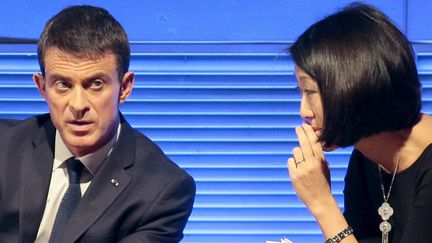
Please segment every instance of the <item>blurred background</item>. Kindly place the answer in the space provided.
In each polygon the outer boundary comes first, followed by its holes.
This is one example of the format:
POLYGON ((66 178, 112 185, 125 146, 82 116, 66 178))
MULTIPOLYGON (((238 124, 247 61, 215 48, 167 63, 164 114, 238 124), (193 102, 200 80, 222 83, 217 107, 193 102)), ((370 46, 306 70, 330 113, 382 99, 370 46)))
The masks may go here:
MULTIPOLYGON (((297 198, 291 186, 286 164, 292 148, 297 145, 294 128, 302 122, 299 116, 300 97, 293 74, 293 64, 285 49, 311 24, 351 2, 340 0, 315 1, 311 0, 211 0, 81 1, 31 1, 17 0, 2 2, 2 13, 0 17, 0 117, 21 119, 48 111, 30 76, 39 70, 36 53, 36 42, 47 20, 67 5, 88 4, 104 7, 114 15, 128 32, 132 49, 131 70, 137 72, 134 93, 120 109, 131 124, 152 139, 178 164, 190 173, 197 181, 197 195, 194 209, 185 231, 184 243, 214 243, 261 242, 287 237, 295 242, 324 242, 319 227, 305 207, 297 198)), ((400 28, 412 43, 417 57, 417 64, 423 86, 423 112, 432 113, 432 21, 430 17, 432 1, 408 0, 395 0, 389 1, 371 0, 367 2, 384 11, 400 28)), ((332 189, 343 210, 343 180, 352 147, 326 154, 331 166, 332 189)))

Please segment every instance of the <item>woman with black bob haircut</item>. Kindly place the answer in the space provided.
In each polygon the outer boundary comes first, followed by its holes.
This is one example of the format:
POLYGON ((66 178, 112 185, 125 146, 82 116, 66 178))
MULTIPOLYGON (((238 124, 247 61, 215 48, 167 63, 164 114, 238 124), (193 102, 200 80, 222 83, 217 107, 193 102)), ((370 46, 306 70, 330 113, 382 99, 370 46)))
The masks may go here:
POLYGON ((298 84, 302 96, 300 112, 305 124, 296 128, 300 146, 293 149, 293 158, 288 158, 288 167, 293 186, 297 194, 318 221, 327 242, 432 242, 432 225, 429 221, 432 215, 432 117, 421 113, 420 81, 417 73, 414 55, 410 43, 390 19, 377 9, 369 5, 356 3, 349 5, 340 11, 329 16, 309 27, 289 49, 296 65, 295 72, 298 84), (345 180, 344 198, 346 211, 342 214, 330 190, 329 166, 322 151, 351 145, 355 148, 351 156, 345 180))

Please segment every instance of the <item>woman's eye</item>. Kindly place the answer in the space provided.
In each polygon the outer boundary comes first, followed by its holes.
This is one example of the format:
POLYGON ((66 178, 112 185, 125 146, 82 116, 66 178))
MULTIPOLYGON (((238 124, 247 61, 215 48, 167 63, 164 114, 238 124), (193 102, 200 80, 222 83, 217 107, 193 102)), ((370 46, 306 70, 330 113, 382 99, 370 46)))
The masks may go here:
POLYGON ((304 92, 304 94, 309 95, 315 94, 318 92, 314 90, 305 89, 304 92))

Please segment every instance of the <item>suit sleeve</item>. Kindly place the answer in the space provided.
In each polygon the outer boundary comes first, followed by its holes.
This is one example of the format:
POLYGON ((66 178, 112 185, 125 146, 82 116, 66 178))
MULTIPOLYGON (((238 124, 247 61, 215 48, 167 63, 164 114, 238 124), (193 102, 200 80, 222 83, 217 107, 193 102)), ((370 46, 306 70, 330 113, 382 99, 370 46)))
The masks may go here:
POLYGON ((138 226, 134 232, 121 240, 120 243, 156 243, 178 243, 183 237, 183 231, 190 215, 192 210, 196 189, 194 179, 185 173, 183 176, 175 180, 170 181, 164 188, 152 205, 149 211, 150 213, 149 217, 150 219, 138 226))

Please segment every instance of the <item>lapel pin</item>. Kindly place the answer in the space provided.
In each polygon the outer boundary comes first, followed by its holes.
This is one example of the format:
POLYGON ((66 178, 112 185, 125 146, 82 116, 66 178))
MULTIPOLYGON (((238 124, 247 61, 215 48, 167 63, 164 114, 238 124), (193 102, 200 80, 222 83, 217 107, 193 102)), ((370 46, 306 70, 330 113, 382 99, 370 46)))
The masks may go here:
POLYGON ((118 187, 119 186, 119 182, 116 180, 112 178, 111 181, 112 184, 116 187, 118 187))

